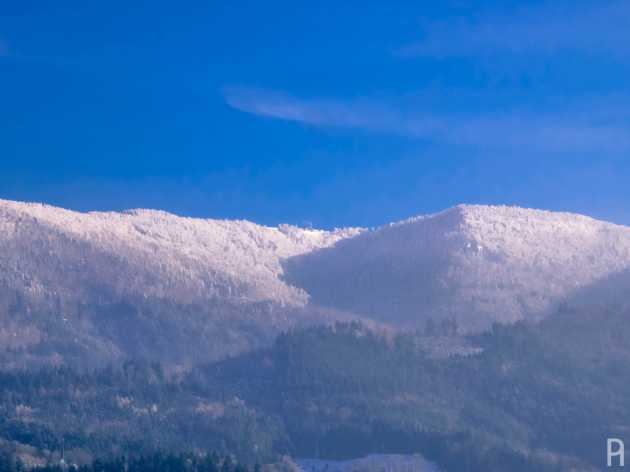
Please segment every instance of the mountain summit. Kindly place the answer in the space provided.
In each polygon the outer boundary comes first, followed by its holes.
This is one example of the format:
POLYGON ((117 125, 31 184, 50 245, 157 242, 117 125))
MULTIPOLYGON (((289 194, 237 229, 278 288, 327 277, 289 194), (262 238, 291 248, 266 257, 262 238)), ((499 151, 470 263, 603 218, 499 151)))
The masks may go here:
POLYGON ((461 205, 438 214, 413 218, 379 228, 339 242, 333 246, 292 258, 287 263, 288 280, 311 294, 311 303, 333 307, 386 322, 414 326, 428 318, 455 318, 466 332, 485 329, 493 322, 513 322, 528 316, 539 317, 547 315, 571 300, 576 293, 596 282, 630 268, 630 228, 603 222, 579 215, 501 206, 479 206, 461 205))
POLYGON ((277 332, 303 320, 326 321, 337 316, 367 318, 392 326, 423 327, 428 319, 456 319, 462 331, 480 331, 494 322, 510 323, 526 317, 539 318, 559 309, 580 291, 630 268, 630 229, 578 215, 507 207, 462 205, 435 215, 418 217, 370 230, 351 228, 328 232, 290 226, 266 227, 249 222, 184 218, 159 211, 144 210, 80 213, 43 205, 0 201, 0 346, 8 363, 30 359, 63 362, 70 358, 104 362, 128 355, 154 357, 183 364, 222 357, 269 341, 277 332))

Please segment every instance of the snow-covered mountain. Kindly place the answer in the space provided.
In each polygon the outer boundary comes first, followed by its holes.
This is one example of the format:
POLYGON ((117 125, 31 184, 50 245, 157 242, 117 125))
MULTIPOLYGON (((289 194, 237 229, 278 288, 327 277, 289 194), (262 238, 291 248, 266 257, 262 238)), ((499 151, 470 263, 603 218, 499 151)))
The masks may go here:
POLYGON ((562 308, 587 287, 630 267, 630 228, 599 221, 580 215, 507 207, 461 205, 436 215, 418 217, 370 231, 327 248, 293 258, 286 263, 288 281, 308 291, 314 304, 328 306, 384 321, 413 326, 427 319, 455 318, 466 332, 487 328, 493 321, 512 322, 523 318, 543 316, 562 308))
POLYGON ((0 344, 13 350, 26 350, 56 359, 60 346, 81 357, 87 354, 103 361, 129 354, 151 356, 162 352, 177 360, 214 358, 255 345, 290 325, 303 314, 299 309, 307 303, 308 295, 301 289, 282 281, 282 260, 334 244, 337 240, 357 234, 361 230, 351 229, 329 232, 286 226, 271 228, 244 221, 229 221, 182 218, 160 211, 137 210, 121 213, 79 213, 43 205, 0 200, 0 344))
POLYGON ((272 228, 244 221, 206 220, 179 217, 161 211, 137 210, 120 213, 79 213, 42 205, 0 201, 0 263, 3 269, 0 280, 22 291, 30 298, 54 296, 66 299, 82 299, 87 291, 96 286, 113 296, 136 295, 161 298, 182 302, 219 298, 236 302, 274 301, 282 305, 303 305, 307 299, 305 291, 282 282, 281 260, 332 245, 340 239, 357 234, 360 230, 350 229, 330 232, 297 228, 288 225, 272 228))
POLYGON ((286 226, 271 228, 248 222, 183 218, 159 211, 137 210, 120 213, 78 213, 43 205, 0 201, 0 342, 6 363, 42 358, 60 362, 69 358, 105 361, 130 355, 157 356, 178 363, 208 360, 267 342, 279 331, 301 321, 328 321, 330 316, 356 316, 398 326, 423 326, 427 319, 456 318, 462 330, 474 331, 488 327, 492 321, 506 322, 545 315, 563 306, 577 293, 630 269, 630 229, 577 215, 505 207, 459 206, 436 215, 418 217, 372 230, 350 229, 323 231, 286 226))
POLYGON ((455 318, 465 331, 475 331, 486 328, 494 321, 511 322, 524 318, 543 316, 562 308, 591 285, 630 268, 630 228, 599 221, 580 215, 507 207, 461 205, 436 215, 417 217, 364 233, 330 247, 292 258, 286 263, 287 280, 310 293, 312 303, 351 312, 383 321, 415 326, 427 319, 455 318))

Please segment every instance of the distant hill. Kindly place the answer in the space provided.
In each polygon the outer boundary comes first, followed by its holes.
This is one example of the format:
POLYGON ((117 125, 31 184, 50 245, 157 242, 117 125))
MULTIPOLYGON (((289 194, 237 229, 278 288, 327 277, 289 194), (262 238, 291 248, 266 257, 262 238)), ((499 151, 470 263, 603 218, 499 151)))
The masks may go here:
POLYGON ((506 207, 460 206, 435 215, 418 217, 371 230, 355 228, 323 231, 285 225, 274 228, 248 222, 183 218, 160 211, 136 210, 120 213, 79 213, 44 205, 0 201, 0 359, 4 368, 39 363, 103 364, 129 357, 141 357, 181 366, 214 360, 269 343, 280 332, 292 326, 358 318, 393 327, 424 328, 428 320, 456 320, 460 332, 479 332, 495 322, 510 323, 523 318, 537 319, 565 307, 577 292, 587 301, 606 293, 607 279, 625 287, 627 278, 619 276, 630 267, 630 229, 578 215, 506 207), (582 288, 604 284, 588 297, 582 288))
POLYGON ((486 330, 493 322, 510 323, 527 317, 537 319, 563 308, 577 293, 599 281, 604 281, 630 268, 630 228, 599 221, 580 215, 507 207, 462 205, 435 215, 418 217, 366 232, 328 247, 293 257, 285 263, 288 281, 310 293, 311 304, 330 307, 399 326, 421 327, 428 319, 455 318, 465 332, 486 330))
POLYGON ((15 362, 24 363, 30 358, 58 362, 71 358, 105 362, 128 356, 152 357, 175 362, 203 361, 240 351, 264 341, 269 342, 277 332, 293 324, 301 316, 298 309, 306 304, 308 296, 302 289, 287 284, 281 278, 281 260, 333 244, 340 239, 356 234, 360 230, 350 229, 333 232, 310 230, 289 226, 271 228, 244 221, 206 220, 183 218, 159 211, 138 210, 121 213, 79 213, 43 205, 0 201, 0 345, 14 354, 15 362))

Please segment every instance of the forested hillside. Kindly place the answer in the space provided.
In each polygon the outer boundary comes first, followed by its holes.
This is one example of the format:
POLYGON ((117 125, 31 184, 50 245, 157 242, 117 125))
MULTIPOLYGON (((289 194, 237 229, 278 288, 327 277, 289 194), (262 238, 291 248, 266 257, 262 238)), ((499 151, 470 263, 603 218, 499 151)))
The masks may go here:
POLYGON ((537 325, 522 323, 507 327, 498 325, 489 333, 466 340, 482 351, 447 357, 433 355, 432 345, 453 336, 446 325, 422 332, 393 335, 374 332, 357 323, 290 331, 280 336, 272 347, 194 369, 189 373, 167 377, 160 366, 128 361, 124 366, 82 374, 67 368, 1 374, 1 435, 6 447, 29 447, 32 462, 51 460, 63 447, 68 458, 77 461, 112 455, 150 453, 157 447, 175 451, 200 450, 234 454, 246 463, 272 462, 287 453, 295 457, 345 459, 377 453, 419 453, 445 471, 566 470, 595 470, 600 466, 606 437, 623 436, 630 421, 630 346, 630 314, 620 309, 596 312, 564 311, 537 325))
POLYGON ((284 225, 269 227, 249 222, 185 218, 159 211, 144 210, 80 213, 44 205, 0 201, 0 364, 3 369, 59 365, 91 369, 118 363, 130 358, 145 358, 162 363, 167 370, 180 370, 271 345, 278 334, 291 328, 342 321, 359 320, 399 329, 422 329, 430 318, 439 322, 455 320, 461 332, 472 333, 489 329, 494 322, 508 324, 523 319, 541 319, 576 300, 575 293, 630 269, 630 228, 571 214, 507 207, 461 205, 434 215, 422 216, 372 229, 349 228, 327 231, 284 225))

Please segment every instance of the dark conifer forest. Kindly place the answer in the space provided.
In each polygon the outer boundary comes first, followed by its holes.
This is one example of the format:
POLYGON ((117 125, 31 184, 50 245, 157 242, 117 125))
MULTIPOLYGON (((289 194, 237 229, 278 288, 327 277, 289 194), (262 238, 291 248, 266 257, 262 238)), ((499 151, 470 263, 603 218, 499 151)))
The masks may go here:
POLYGON ((167 372, 160 364, 136 360, 103 369, 82 371, 66 367, 0 373, 0 437, 4 469, 13 470, 35 465, 51 471, 63 463, 87 472, 126 470, 171 470, 176 471, 251 470, 258 464, 273 464, 285 456, 344 460, 371 454, 421 454, 444 471, 598 470, 602 463, 602 445, 610 435, 622 437, 630 420, 630 323, 624 310, 602 309, 596 312, 561 312, 538 324, 496 325, 490 333, 465 338, 469 350, 457 355, 439 356, 431 348, 446 337, 456 336, 447 325, 404 334, 377 332, 357 322, 293 330, 279 336, 273 346, 182 372, 167 372))

